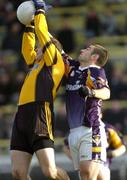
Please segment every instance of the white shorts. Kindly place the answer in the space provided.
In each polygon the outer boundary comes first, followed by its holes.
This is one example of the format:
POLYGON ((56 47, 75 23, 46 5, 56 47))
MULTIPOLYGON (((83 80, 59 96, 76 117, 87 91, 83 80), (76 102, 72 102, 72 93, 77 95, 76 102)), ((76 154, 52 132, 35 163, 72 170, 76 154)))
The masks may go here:
POLYGON ((100 126, 99 129, 98 134, 95 134, 95 132, 93 136, 93 134, 92 128, 84 127, 86 126, 80 126, 82 127, 75 128, 70 130, 69 138, 68 136, 70 150, 74 166, 75 170, 78 170, 79 168, 79 163, 80 161, 89 160, 93 160, 100 163, 102 162, 106 162, 106 154, 107 140, 104 126, 100 126))

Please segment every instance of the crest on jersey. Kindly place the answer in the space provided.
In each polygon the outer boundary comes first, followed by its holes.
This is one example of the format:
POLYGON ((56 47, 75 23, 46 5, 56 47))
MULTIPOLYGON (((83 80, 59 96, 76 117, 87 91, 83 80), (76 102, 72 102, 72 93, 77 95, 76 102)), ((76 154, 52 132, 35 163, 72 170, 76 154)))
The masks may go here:
POLYGON ((101 140, 100 136, 96 135, 94 135, 92 139, 94 143, 98 146, 101 142, 101 140))

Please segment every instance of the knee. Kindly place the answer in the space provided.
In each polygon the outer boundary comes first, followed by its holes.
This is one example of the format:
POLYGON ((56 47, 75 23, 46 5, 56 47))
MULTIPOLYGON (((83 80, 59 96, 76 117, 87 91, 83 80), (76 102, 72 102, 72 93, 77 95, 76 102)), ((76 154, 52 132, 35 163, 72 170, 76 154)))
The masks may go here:
POLYGON ((43 172, 46 177, 50 177, 52 179, 56 179, 57 177, 57 169, 55 168, 48 167, 44 169, 43 172))
POLYGON ((16 169, 12 169, 12 175, 14 180, 20 180, 27 179, 27 174, 22 170, 16 169))

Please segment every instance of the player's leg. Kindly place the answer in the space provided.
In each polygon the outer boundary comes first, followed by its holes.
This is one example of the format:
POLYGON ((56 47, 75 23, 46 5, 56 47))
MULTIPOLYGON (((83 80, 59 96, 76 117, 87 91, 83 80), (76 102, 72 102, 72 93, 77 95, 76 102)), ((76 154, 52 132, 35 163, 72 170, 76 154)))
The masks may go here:
POLYGON ((33 152, 32 148, 30 145, 30 141, 28 141, 28 136, 32 137, 31 131, 32 127, 32 117, 30 116, 34 115, 30 112, 35 112, 31 111, 31 105, 25 105, 23 106, 19 106, 18 108, 18 112, 17 112, 14 120, 12 132, 11 139, 10 148, 11 152, 12 170, 13 179, 18 180, 30 180, 30 178, 28 175, 29 166, 30 164, 33 152), (28 134, 29 136, 26 135, 28 134), (28 110, 29 108, 29 112, 28 110))
POLYGON ((80 161, 80 174, 81 180, 96 180, 99 173, 100 168, 100 164, 96 162, 91 160, 92 161, 83 160, 85 161, 80 161))
POLYGON ((30 176, 28 175, 29 167, 31 161, 32 155, 26 152, 15 150, 11 150, 11 157, 12 167, 12 171, 13 179, 16 180, 31 180, 30 176))
POLYGON ((69 176, 67 175, 66 171, 60 168, 56 167, 55 160, 54 149, 52 148, 43 148, 45 149, 41 149, 37 151, 36 150, 36 155, 39 161, 41 169, 45 176, 49 177, 56 180, 69 180, 69 176))
POLYGON ((106 166, 103 164, 100 170, 98 175, 97 180, 110 180, 110 170, 108 166, 106 166))
POLYGON ((80 139, 79 155, 79 159, 80 163, 79 164, 80 168, 80 172, 81 180, 96 180, 103 162, 106 161, 106 138, 106 134, 104 134, 104 131, 98 127, 97 131, 93 130, 93 128, 90 128, 84 127, 84 132, 86 133, 82 133, 82 137, 80 139), (102 138, 102 135, 103 137, 105 136, 105 138, 102 138), (97 132, 99 133, 94 133, 97 132), (103 134, 102 133, 103 131, 103 134))

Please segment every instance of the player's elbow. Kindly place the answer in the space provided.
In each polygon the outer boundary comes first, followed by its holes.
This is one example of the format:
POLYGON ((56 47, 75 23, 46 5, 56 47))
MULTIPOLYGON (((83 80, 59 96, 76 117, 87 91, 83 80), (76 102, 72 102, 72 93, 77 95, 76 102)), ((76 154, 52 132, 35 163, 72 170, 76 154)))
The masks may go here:
POLYGON ((29 66, 33 66, 34 62, 35 62, 35 58, 36 54, 35 51, 31 51, 27 49, 22 48, 22 54, 27 65, 29 66))
POLYGON ((110 90, 108 88, 104 88, 104 93, 103 100, 108 100, 110 97, 110 90))
POLYGON ((107 87, 105 90, 105 99, 104 100, 110 99, 110 91, 107 87))
POLYGON ((26 62, 26 60, 28 56, 27 57, 28 53, 29 52, 27 52, 25 47, 23 45, 21 52, 22 55, 25 60, 26 62))

